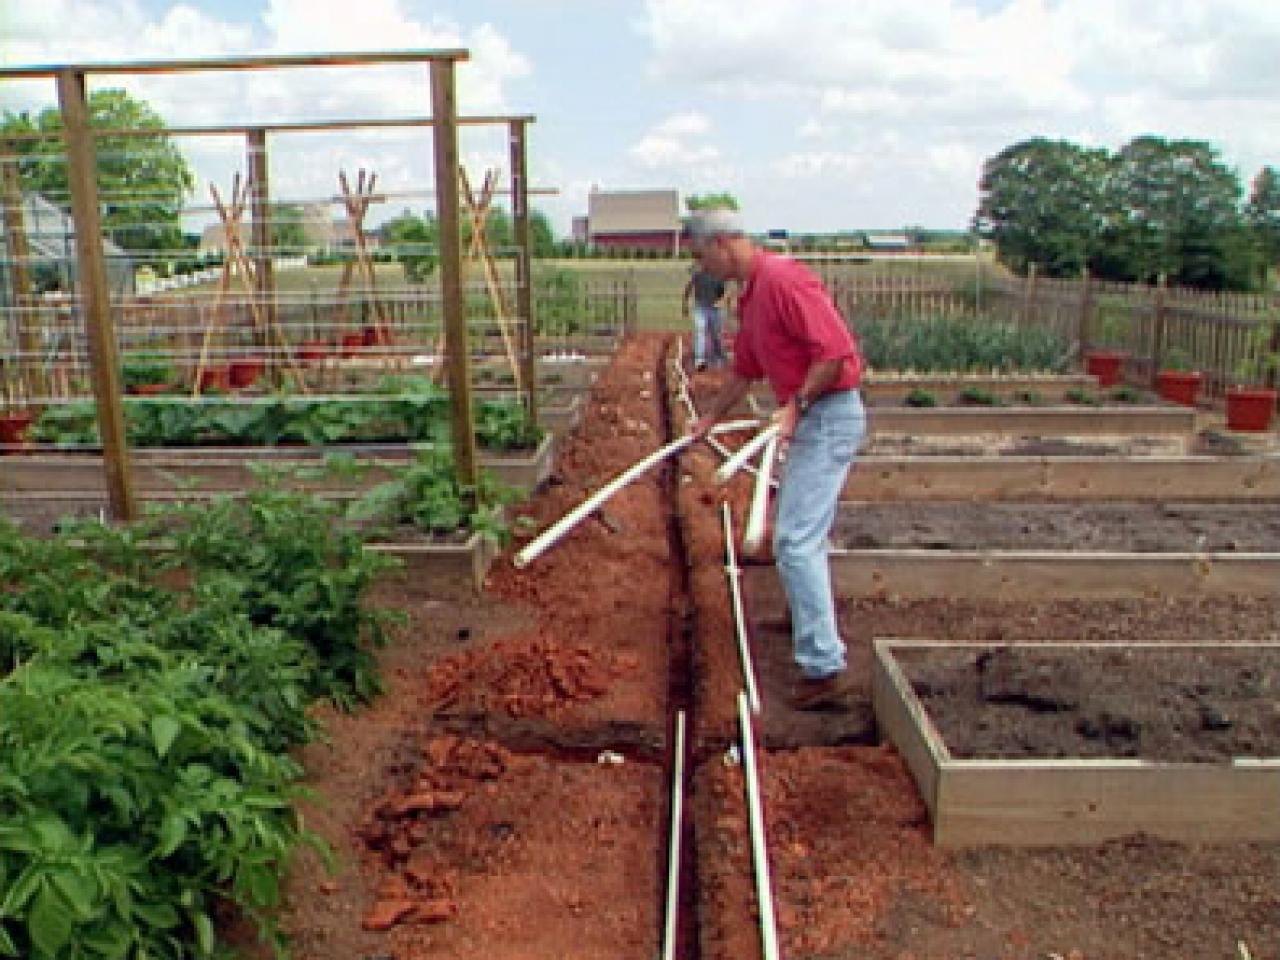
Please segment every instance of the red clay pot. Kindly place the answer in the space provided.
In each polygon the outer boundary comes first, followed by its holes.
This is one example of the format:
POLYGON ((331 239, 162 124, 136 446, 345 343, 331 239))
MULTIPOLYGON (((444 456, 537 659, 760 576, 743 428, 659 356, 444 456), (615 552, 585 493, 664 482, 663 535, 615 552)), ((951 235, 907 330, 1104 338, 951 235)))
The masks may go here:
POLYGON ((350 357, 358 355, 365 345, 364 333, 344 334, 340 340, 341 354, 344 357, 350 357))
POLYGON ((0 414, 0 454, 6 452, 3 447, 22 447, 27 445, 27 433, 35 418, 33 412, 26 410, 18 410, 0 414))
POLYGON ((1163 370, 1157 373, 1156 382, 1157 392, 1161 397, 1182 405, 1195 407, 1203 376, 1197 371, 1185 371, 1163 370))
POLYGON ((149 383, 145 384, 138 384, 132 385, 126 388, 126 393, 131 395, 146 396, 152 396, 162 394, 170 389, 170 385, 166 383, 149 383))
POLYGON ((301 343, 298 353, 300 359, 306 362, 315 362, 324 360, 329 354, 330 349, 328 344, 323 341, 309 340, 301 343))
POLYGON ((1096 377, 1100 387, 1106 387, 1113 386, 1120 382, 1123 364, 1128 355, 1122 352, 1108 351, 1093 351, 1085 354, 1085 365, 1086 373, 1096 377))
POLYGON ((1264 432, 1270 429, 1277 402, 1277 393, 1276 389, 1257 387, 1234 387, 1228 389, 1226 395, 1226 425, 1229 430, 1255 432, 1264 432))
POLYGON ((393 342, 391 331, 388 327, 378 324, 366 325, 362 330, 363 346, 370 347, 387 346, 393 342))
POLYGON ((261 375, 265 365, 262 358, 253 357, 232 361, 229 367, 228 375, 230 386, 234 388, 244 388, 253 385, 261 375))
POLYGON ((230 389, 230 375, 228 366, 207 367, 200 372, 199 381, 199 390, 204 391, 226 391, 230 389))

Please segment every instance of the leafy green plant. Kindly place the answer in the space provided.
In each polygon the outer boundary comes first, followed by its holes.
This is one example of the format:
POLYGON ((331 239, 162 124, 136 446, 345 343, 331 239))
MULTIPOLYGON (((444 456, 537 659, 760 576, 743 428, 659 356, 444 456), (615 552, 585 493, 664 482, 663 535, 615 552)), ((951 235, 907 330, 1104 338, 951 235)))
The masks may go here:
POLYGON ((1101 402, 1097 395, 1090 391, 1082 388, 1072 388, 1064 392, 1064 399, 1070 403, 1088 406, 1098 406, 1101 402))
POLYGON ((400 527, 409 527, 438 537, 459 533, 479 533, 503 545, 510 540, 510 528, 505 518, 505 506, 519 498, 517 492, 482 473, 479 484, 474 488, 458 483, 456 466, 447 452, 436 450, 420 451, 415 461, 394 469, 392 479, 377 485, 349 505, 345 515, 371 534, 388 534, 400 527))
POLYGON ((937 397, 931 392, 921 388, 913 388, 905 397, 904 402, 906 406, 916 408, 929 408, 937 406, 937 397))
POLYGON ((176 368, 166 356, 157 353, 139 352, 126 355, 122 365, 122 382, 126 388, 157 384, 172 384, 176 377, 176 368))
POLYGON ((912 370, 922 372, 946 372, 1043 370, 1061 372, 1069 365, 1071 353, 1069 344, 1053 331, 1038 327, 1024 327, 987 318, 961 319, 949 317, 926 318, 899 316, 859 321, 858 330, 869 365, 878 370, 912 370))
POLYGON ((1183 372, 1189 372, 1196 369, 1191 353, 1186 349, 1179 347, 1171 347, 1162 354, 1160 366, 1164 370, 1183 372))
POLYGON ((1019 390, 1014 392, 1013 397, 1014 401, 1020 404, 1028 406, 1042 406, 1046 404, 1046 398, 1040 393, 1033 390, 1019 390))
POLYGON ((1107 396, 1114 402, 1134 404, 1144 402, 1147 398, 1146 392, 1139 388, 1127 385, 1123 385, 1115 388, 1109 392, 1107 396))
POLYGON ((994 392, 971 384, 962 389, 958 398, 961 404, 975 406, 1000 406, 1001 402, 994 392))

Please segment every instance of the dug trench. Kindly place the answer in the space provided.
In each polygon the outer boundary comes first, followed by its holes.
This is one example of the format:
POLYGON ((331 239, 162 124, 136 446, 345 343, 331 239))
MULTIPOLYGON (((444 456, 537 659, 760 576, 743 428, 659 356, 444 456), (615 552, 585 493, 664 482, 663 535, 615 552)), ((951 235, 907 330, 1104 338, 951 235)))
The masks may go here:
MULTIPOLYGON (((673 716, 684 709, 689 727, 681 913, 676 955, 685 960, 748 960, 761 954, 742 769, 732 755, 738 740, 737 698, 743 684, 726 575, 720 501, 726 497, 739 526, 750 491, 746 482, 716 487, 714 453, 701 447, 626 487, 533 564, 521 570, 500 557, 480 598, 446 600, 387 585, 375 599, 406 614, 406 624, 381 656, 388 691, 362 712, 327 716, 328 744, 307 748, 307 822, 334 848, 333 869, 306 853, 291 866, 281 921, 298 960, 645 958, 658 956, 663 929, 673 716)), ((1173 629, 1232 639, 1280 629, 1275 605, 1250 601, 1077 604, 862 600, 839 605, 857 687, 847 710, 800 714, 783 706, 790 653, 782 613, 747 599, 747 629, 765 708, 758 721, 762 790, 782 955, 792 958, 1076 957, 1127 960, 1157 955, 1231 958, 1243 941, 1257 958, 1280 958, 1280 849, 1269 845, 1185 847, 1137 837, 1096 848, 950 853, 933 848, 924 806, 896 753, 877 743, 867 684, 871 638, 877 634, 1030 642, 1047 637, 1105 635, 1114 641, 1173 629)), ((561 444, 551 484, 519 507, 518 539, 544 529, 617 474, 686 429, 686 415, 667 376, 672 340, 651 334, 629 339, 596 385, 583 423, 561 444)), ((716 386, 716 374, 698 374, 692 389, 699 402, 716 386)), ((247 955, 268 956, 243 929, 231 931, 247 955)))

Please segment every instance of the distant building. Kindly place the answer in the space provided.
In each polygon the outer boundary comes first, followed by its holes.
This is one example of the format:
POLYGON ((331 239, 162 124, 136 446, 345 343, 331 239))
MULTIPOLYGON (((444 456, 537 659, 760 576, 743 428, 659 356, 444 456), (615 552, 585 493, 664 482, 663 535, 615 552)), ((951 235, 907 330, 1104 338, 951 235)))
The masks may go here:
MULTIPOLYGON (((56 288, 70 291, 74 285, 77 268, 74 221, 70 216, 38 194, 23 194, 20 211, 22 228, 28 250, 28 275, 34 291, 56 288)), ((131 293, 134 289, 133 261, 128 252, 103 236, 102 242, 108 282, 112 294, 131 293)), ((12 277, 11 225, 5 222, 6 212, 0 207, 0 307, 16 303, 12 277)))
MULTIPOLYGON (((354 245, 354 233, 350 221, 344 217, 336 218, 331 215, 329 203, 309 203, 302 207, 303 215, 300 222, 306 248, 310 250, 326 253, 352 249, 354 245)), ((205 227, 200 240, 199 250, 201 254, 227 254, 227 240, 225 226, 220 222, 205 227)), ((243 222, 240 226, 239 238, 243 247, 251 246, 252 222, 243 222)), ((365 231, 365 243, 370 250, 380 246, 380 237, 374 231, 365 231)))
POLYGON ((679 195, 677 190, 593 191, 588 195, 587 242, 597 249, 622 250, 650 250, 674 253, 679 251, 682 226, 679 213, 679 195))
POLYGON ((898 233, 886 234, 879 234, 867 233, 865 237, 865 244, 871 250, 883 252, 905 252, 911 249, 910 238, 905 234, 898 233))

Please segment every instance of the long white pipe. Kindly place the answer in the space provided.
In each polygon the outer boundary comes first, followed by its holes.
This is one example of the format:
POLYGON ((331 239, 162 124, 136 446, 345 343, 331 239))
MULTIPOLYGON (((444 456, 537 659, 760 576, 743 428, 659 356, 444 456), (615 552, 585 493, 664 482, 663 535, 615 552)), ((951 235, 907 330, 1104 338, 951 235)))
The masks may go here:
POLYGON ((770 480, 773 473, 778 443, 776 435, 766 444, 757 475, 743 540, 743 552, 754 557, 759 551, 765 533, 770 480))
POLYGON ((672 777, 668 869, 664 938, 662 956, 663 960, 674 960, 676 944, 677 920, 679 893, 679 872, 683 824, 685 733, 685 711, 678 711, 676 716, 673 773, 672 777))
POLYGON ((760 921, 763 960, 776 960, 779 956, 775 915, 771 886, 771 880, 754 748, 754 738, 745 693, 739 692, 738 708, 742 737, 742 751, 746 791, 760 921))
POLYGON ((737 564, 730 507, 727 503, 722 503, 722 521, 726 550, 726 563, 725 568, 729 583, 734 620, 735 634, 746 691, 752 711, 758 714, 762 708, 757 685, 753 662, 745 630, 745 619, 740 581, 741 569, 737 564))
POLYGON ((737 450, 718 470, 715 478, 721 483, 727 482, 759 449, 778 433, 779 428, 777 424, 771 424, 737 450))
POLYGON ((514 561, 516 567, 525 567, 560 539, 571 529, 589 515, 621 488, 631 482, 655 464, 683 449, 693 442, 693 437, 686 435, 662 447, 629 468, 555 523, 516 554, 514 561))

